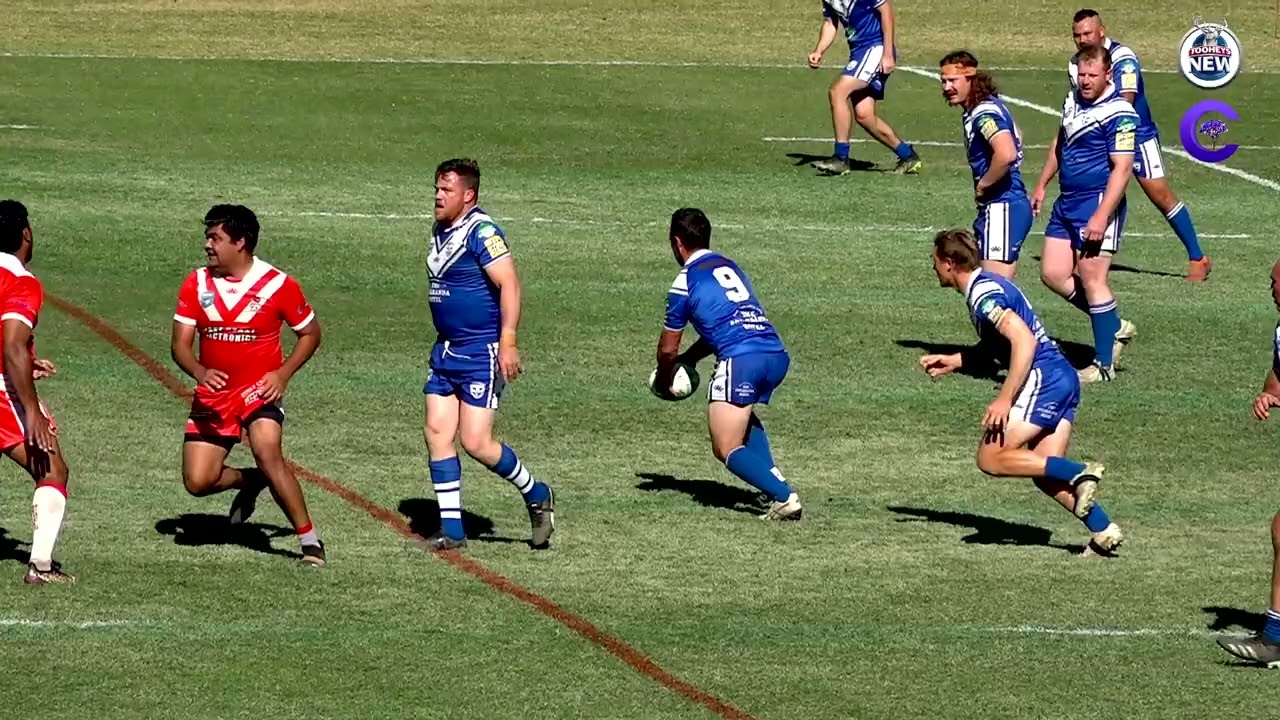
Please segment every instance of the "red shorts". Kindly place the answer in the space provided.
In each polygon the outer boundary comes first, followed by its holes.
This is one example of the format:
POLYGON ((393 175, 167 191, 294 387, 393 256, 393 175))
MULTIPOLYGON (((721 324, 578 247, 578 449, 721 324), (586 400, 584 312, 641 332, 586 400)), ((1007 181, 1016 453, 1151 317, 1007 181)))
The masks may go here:
MULTIPOLYGON (((23 444, 25 440, 25 415, 20 402, 15 394, 10 394, 0 387, 0 451, 6 452, 19 445, 23 444)), ((48 421, 52 431, 56 434, 57 426, 52 416, 45 405, 41 401, 40 411, 48 421)))
POLYGON ((193 398, 185 432, 187 439, 207 438, 237 442, 250 423, 261 418, 271 419, 283 425, 284 417, 283 408, 280 402, 267 403, 262 400, 260 382, 252 386, 218 391, 211 391, 198 387, 193 398))

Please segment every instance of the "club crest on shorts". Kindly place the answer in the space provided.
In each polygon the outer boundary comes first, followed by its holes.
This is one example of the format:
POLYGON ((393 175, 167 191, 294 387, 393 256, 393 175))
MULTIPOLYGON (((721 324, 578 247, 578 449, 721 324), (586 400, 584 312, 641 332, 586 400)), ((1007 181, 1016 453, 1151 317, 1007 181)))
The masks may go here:
POLYGON ((202 308, 207 308, 213 305, 215 296, 211 290, 199 293, 198 302, 202 308))
POLYGON ((484 396, 486 389, 485 383, 471 383, 469 386, 469 391, 472 397, 476 399, 480 399, 484 396))
POLYGON ((1242 68, 1242 49, 1237 37, 1228 27, 1225 19, 1220 23, 1203 23, 1198 15, 1192 20, 1192 29, 1184 36, 1179 49, 1179 67, 1184 77, 1195 86, 1206 89, 1220 88, 1231 82, 1242 68))

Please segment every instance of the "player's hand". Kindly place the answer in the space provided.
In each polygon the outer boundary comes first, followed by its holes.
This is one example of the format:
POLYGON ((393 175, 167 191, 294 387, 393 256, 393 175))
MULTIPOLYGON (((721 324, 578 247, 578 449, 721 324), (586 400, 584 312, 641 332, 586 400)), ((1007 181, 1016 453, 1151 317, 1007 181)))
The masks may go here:
POLYGON ((960 367, 960 363, 957 355, 932 354, 921 357, 919 362, 922 367, 930 377, 936 378, 954 371, 960 367))
POLYGON ((823 53, 815 51, 809 54, 808 59, 808 64, 811 69, 816 69, 820 67, 823 56, 823 53))
POLYGON ((260 396, 264 402, 269 403, 275 402, 284 396, 290 378, 282 372, 276 371, 266 373, 258 383, 260 396))
POLYGON ((1090 218, 1084 229, 1081 232, 1081 239, 1086 242, 1101 242, 1104 237, 1109 217, 1096 211, 1090 218))
POLYGON ((1003 435, 1007 428, 1009 415, 1012 405, 1010 401, 997 397, 988 407, 983 418, 983 427, 989 436, 996 436, 1003 435))
POLYGON ((501 344, 499 348, 498 359, 500 369, 506 382, 510 382, 515 380, 523 370, 519 352, 514 343, 510 344, 501 344))
POLYGON ((1044 187, 1037 186, 1033 192, 1030 199, 1032 212, 1034 217, 1038 217, 1044 201, 1046 191, 1044 187))
POLYGON ((25 412, 25 429, 24 442, 27 455, 28 468, 36 479, 41 479, 47 474, 50 468, 50 456, 56 454, 56 434, 50 426, 47 418, 38 410, 25 412))
POLYGON ((35 359, 33 362, 33 379, 38 380, 46 378, 55 375, 57 370, 53 362, 46 359, 35 359))
POLYGON ((203 376, 200 380, 199 384, 210 390, 218 391, 226 387, 228 376, 224 371, 208 368, 204 372, 203 376))
POLYGON ((889 54, 885 54, 882 59, 880 66, 880 72, 886 76, 890 75, 896 68, 896 60, 889 54))
POLYGON ((1263 392, 1257 396, 1254 403, 1253 410, 1254 415, 1259 421, 1269 419, 1269 408, 1280 406, 1280 398, 1269 393, 1263 392))
POLYGON ((988 188, 984 187, 980 185, 975 185, 975 204, 981 205, 984 201, 984 196, 988 188))

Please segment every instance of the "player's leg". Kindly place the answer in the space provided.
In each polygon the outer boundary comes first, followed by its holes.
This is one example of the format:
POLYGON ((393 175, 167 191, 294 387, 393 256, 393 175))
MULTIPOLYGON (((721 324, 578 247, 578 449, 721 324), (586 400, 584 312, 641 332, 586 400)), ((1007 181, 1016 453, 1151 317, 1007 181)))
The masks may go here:
POLYGON ((459 412, 459 438, 464 451, 495 474, 511 483, 522 495, 531 523, 531 545, 536 548, 546 547, 554 530, 554 493, 547 484, 536 479, 525 466, 510 446, 495 439, 493 431, 497 408, 503 388, 501 372, 496 363, 496 345, 492 349, 492 366, 487 372, 472 377, 461 397, 459 412))
POLYGON ((854 94, 853 99, 855 121, 872 136, 893 151, 898 161, 894 169, 895 174, 912 174, 918 172, 922 165, 922 161, 912 146, 902 140, 890 125, 877 115, 876 111, 878 94, 869 88, 854 94))
POLYGON ((852 169, 850 157, 850 138, 852 130, 853 115, 849 96, 857 90, 866 86, 866 82, 851 75, 848 66, 844 73, 836 77, 829 88, 829 99, 831 110, 834 144, 834 148, 832 157, 816 161, 811 165, 823 174, 840 175, 848 173, 852 169))
POLYGON ((185 489, 193 496, 202 497, 236 489, 240 491, 233 500, 229 512, 229 519, 232 524, 244 523, 254 511, 257 496, 266 485, 265 475, 257 468, 231 468, 224 465, 229 452, 240 439, 243 431, 238 416, 242 404, 237 394, 226 393, 210 397, 198 396, 193 399, 184 437, 182 460, 182 476, 185 489))
MULTIPOLYGON (((1085 515, 1080 519, 1093 536, 1088 550, 1100 554, 1113 554, 1125 539, 1119 526, 1112 522, 1102 505, 1095 500, 1085 515)), ((1038 454, 1046 458, 1056 457, 1065 458, 1069 446, 1073 425, 1072 420, 1063 417, 1053 432, 1042 435, 1028 446, 1038 454)), ((1042 476, 1035 479, 1036 487, 1075 515, 1077 497, 1073 488, 1067 483, 1042 476)))
POLYGON ((1226 651, 1239 658, 1271 667, 1280 667, 1280 512, 1272 520, 1273 564, 1271 606, 1265 615, 1263 628, 1255 637, 1238 639, 1234 638, 1221 638, 1216 641, 1226 651))
POLYGON ((775 464, 767 434, 754 409, 756 403, 767 404, 774 390, 783 380, 789 365, 789 357, 784 353, 767 353, 726 359, 718 362, 708 392, 708 427, 714 456, 733 474, 766 494, 772 502, 764 519, 799 520, 803 512, 798 496, 775 464))
POLYGON ((1133 170, 1138 183, 1152 204, 1160 210, 1186 250, 1189 262, 1188 280, 1197 282, 1206 280, 1211 268, 1211 263, 1200 248, 1196 231, 1189 211, 1173 192, 1166 176, 1158 139, 1153 138, 1139 145, 1137 161, 1133 170))
POLYGON ((35 482, 32 503, 33 535, 27 571, 23 581, 30 584, 75 583, 75 577, 62 571, 60 564, 53 560, 53 554, 66 512, 69 472, 59 442, 55 436, 53 451, 49 454, 34 448, 29 452, 23 441, 25 433, 15 413, 14 423, 4 423, 5 427, 0 430, 0 441, 10 446, 4 453, 26 470, 35 482))
POLYGON ((443 382, 439 374, 433 370, 426 388, 424 410, 424 436, 429 458, 429 478, 436 496, 440 517, 440 532, 430 540, 433 549, 453 549, 467 545, 461 512, 461 466, 455 446, 459 422, 459 400, 443 382))
POLYGON ((1092 365, 1080 372, 1081 380, 1086 382, 1111 381, 1120 351, 1137 333, 1133 323, 1120 319, 1116 298, 1109 285, 1109 272, 1114 254, 1119 250, 1126 213, 1126 204, 1123 199, 1107 226, 1100 244, 1088 246, 1088 252, 1083 252, 1078 262, 1079 273, 1085 288, 1095 346, 1095 359, 1092 365))
POLYGON ((1076 274, 1077 247, 1079 243, 1078 233, 1066 212, 1071 203, 1060 196, 1054 203, 1045 231, 1045 237, 1041 263, 1041 277, 1043 284, 1078 309, 1087 314, 1089 310, 1088 302, 1081 280, 1076 274))
POLYGON ((283 416, 275 405, 267 405, 246 418, 248 443, 258 468, 264 473, 273 497, 293 526, 298 537, 304 563, 322 566, 326 561, 325 547, 320 539, 310 516, 301 486, 285 459, 282 446, 283 416))

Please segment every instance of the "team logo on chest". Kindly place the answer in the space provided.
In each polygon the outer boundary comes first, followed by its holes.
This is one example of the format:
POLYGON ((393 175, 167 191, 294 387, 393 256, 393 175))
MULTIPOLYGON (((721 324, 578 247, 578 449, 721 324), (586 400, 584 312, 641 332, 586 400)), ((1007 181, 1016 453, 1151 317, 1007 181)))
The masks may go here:
POLYGON ((214 292, 210 291, 203 291, 205 292, 200 292, 198 297, 199 303, 202 308, 208 308, 213 305, 215 298, 214 292))
POLYGON ((250 314, 253 314, 259 311, 264 304, 261 298, 255 295, 250 299, 245 311, 250 314))

